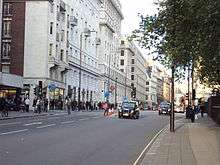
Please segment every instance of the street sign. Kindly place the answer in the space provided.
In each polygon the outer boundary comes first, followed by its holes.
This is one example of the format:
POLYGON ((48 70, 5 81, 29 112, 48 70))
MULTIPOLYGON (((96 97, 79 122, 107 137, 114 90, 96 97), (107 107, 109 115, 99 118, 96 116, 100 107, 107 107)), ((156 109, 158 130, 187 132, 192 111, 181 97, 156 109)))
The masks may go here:
POLYGON ((127 102, 128 101, 128 97, 126 95, 123 99, 124 102, 127 102))
POLYGON ((56 84, 52 83, 48 85, 49 90, 52 91, 56 89, 56 84))
POLYGON ((109 91, 106 91, 104 94, 105 97, 109 97, 110 94, 109 91))

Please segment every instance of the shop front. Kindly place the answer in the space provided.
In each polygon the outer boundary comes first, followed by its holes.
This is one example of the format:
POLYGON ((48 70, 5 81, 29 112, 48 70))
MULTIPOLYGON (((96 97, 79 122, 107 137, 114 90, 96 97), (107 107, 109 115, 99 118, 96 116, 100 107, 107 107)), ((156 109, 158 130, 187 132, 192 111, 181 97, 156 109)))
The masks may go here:
POLYGON ((51 110, 63 110, 64 108, 65 91, 65 89, 62 84, 51 82, 48 85, 48 92, 49 108, 51 110))

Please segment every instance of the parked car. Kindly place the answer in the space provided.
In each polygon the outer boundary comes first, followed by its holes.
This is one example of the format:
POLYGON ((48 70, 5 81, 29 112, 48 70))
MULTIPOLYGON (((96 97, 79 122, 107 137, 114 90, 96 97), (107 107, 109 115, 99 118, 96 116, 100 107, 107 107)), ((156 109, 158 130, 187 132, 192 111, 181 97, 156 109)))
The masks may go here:
POLYGON ((138 106, 138 102, 133 101, 129 101, 127 102, 123 102, 121 106, 118 111, 118 117, 121 118, 125 118, 125 117, 134 119, 138 119, 140 115, 140 110, 138 106))
POLYGON ((164 114, 170 114, 171 110, 170 103, 169 103, 165 101, 163 103, 162 101, 158 107, 158 111, 159 115, 164 114))

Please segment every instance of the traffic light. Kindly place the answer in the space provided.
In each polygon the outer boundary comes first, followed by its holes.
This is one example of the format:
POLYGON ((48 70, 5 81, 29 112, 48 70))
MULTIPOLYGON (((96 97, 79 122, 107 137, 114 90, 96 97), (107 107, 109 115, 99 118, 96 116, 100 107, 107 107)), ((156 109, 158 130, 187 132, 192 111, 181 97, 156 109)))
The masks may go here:
POLYGON ((195 100, 196 96, 196 92, 194 88, 192 91, 192 100, 195 100))
POLYGON ((185 96, 186 96, 187 99, 189 96, 189 94, 187 92, 185 96))
POLYGON ((35 86, 34 91, 34 95, 37 95, 37 90, 35 86))
POLYGON ((39 87, 38 86, 34 88, 34 93, 37 97, 39 94, 39 87))
POLYGON ((42 96, 42 81, 39 81, 39 82, 38 95, 41 96, 42 96))
POLYGON ((133 87, 132 89, 131 96, 132 98, 136 98, 136 87, 133 87))

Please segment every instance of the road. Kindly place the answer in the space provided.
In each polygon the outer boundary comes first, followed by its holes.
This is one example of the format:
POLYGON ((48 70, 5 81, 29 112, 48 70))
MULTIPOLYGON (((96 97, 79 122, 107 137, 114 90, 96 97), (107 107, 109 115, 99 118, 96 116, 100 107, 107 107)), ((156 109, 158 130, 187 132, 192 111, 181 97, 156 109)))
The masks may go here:
POLYGON ((75 112, 68 116, 63 114, 55 116, 47 116, 31 118, 15 119, 0 121, 0 161, 2 165, 132 165, 146 145, 147 145, 157 132, 162 129, 165 125, 169 123, 169 116, 160 116, 155 112, 149 111, 147 112, 142 112, 139 120, 119 119, 116 117, 104 117, 102 112, 75 112))

